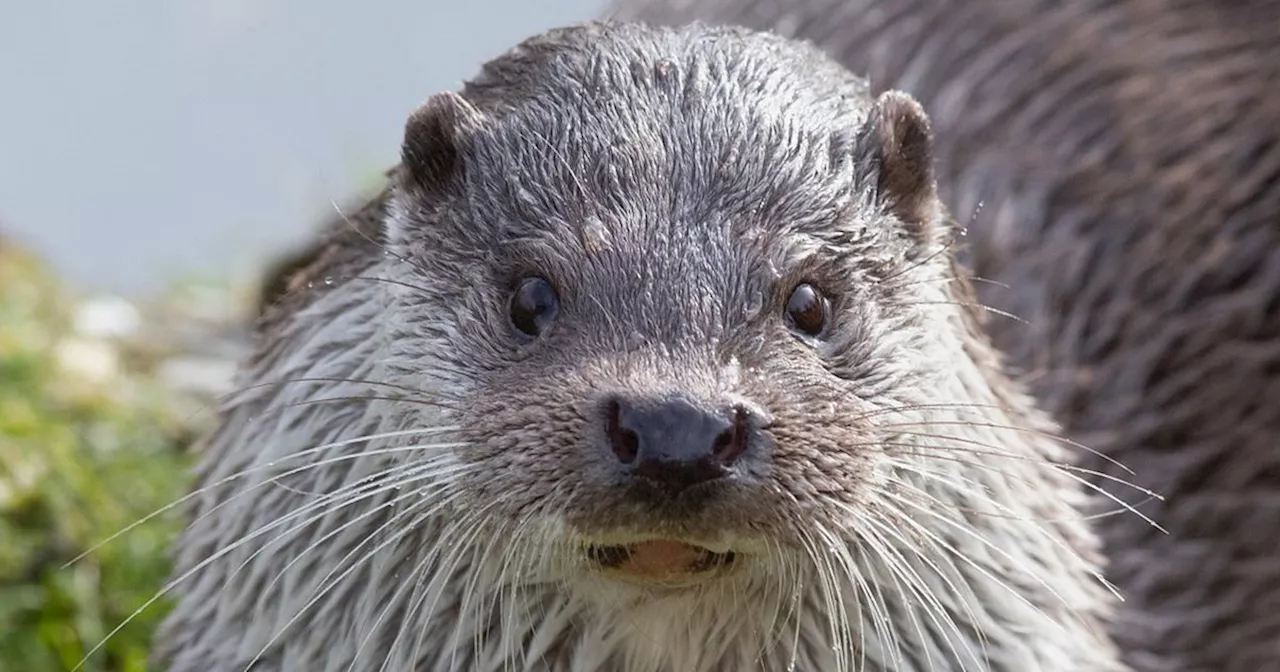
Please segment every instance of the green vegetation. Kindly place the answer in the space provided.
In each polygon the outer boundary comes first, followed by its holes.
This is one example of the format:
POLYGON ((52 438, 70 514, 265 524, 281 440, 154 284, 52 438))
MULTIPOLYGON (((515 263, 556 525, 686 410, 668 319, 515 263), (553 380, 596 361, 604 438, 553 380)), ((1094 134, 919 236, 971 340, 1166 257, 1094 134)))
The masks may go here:
MULTIPOLYGON (((80 662, 84 655, 158 592, 168 572, 167 544, 181 524, 177 511, 156 518, 123 534, 69 566, 64 565, 122 529, 181 496, 188 478, 189 458, 183 448, 191 437, 191 410, 178 410, 174 395, 148 374, 146 363, 109 339, 82 337, 71 327, 75 297, 31 258, 0 242, 0 672, 67 672, 80 662)), ((144 670, 150 635, 167 607, 163 600, 146 609, 112 638, 80 668, 88 672, 132 672, 144 670)))

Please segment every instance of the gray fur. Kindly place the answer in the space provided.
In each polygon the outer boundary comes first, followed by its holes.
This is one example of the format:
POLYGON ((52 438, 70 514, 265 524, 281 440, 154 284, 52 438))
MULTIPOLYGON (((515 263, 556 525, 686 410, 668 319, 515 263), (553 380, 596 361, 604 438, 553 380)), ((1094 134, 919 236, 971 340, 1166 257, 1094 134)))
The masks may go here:
POLYGON ((261 343, 205 448, 191 525, 178 543, 177 605, 158 636, 157 661, 173 672, 372 670, 869 671, 1120 672, 1103 624, 1112 609, 1071 448, 1053 438, 1054 427, 1009 377, 978 327, 979 308, 946 248, 954 233, 927 174, 931 139, 927 120, 909 96, 873 96, 865 83, 807 45, 736 29, 587 24, 538 35, 492 62, 456 96, 433 97, 406 128, 405 159, 385 192, 335 229, 261 326, 261 343), (752 437, 742 477, 697 508, 655 510, 630 499, 609 480, 593 408, 611 390, 739 399, 762 409, 770 423, 752 437), (648 535, 680 538, 741 553, 737 571, 684 590, 649 590, 603 578, 583 562, 583 541, 619 542, 648 535), (505 314, 508 292, 527 273, 549 278, 561 293, 561 314, 547 335, 531 344, 515 339, 505 314), (836 328, 826 342, 810 343, 788 333, 781 316, 790 289, 799 281, 817 282, 834 301, 836 328))
POLYGON ((1252 672, 1280 670, 1280 402, 1280 217, 1280 1, 1175 0, 619 0, 618 15, 675 23, 695 18, 736 23, 813 41, 855 72, 869 74, 874 90, 902 89, 922 100, 936 128, 938 176, 944 202, 970 226, 964 258, 985 282, 977 286, 983 302, 1027 320, 991 319, 987 331, 1069 436, 1102 454, 1084 456, 1097 484, 1141 509, 1169 531, 1165 534, 1133 515, 1098 518, 1110 564, 1108 575, 1126 598, 1111 630, 1133 668, 1149 672, 1252 672), (1159 502, 1106 479, 1122 478, 1164 495, 1159 502))

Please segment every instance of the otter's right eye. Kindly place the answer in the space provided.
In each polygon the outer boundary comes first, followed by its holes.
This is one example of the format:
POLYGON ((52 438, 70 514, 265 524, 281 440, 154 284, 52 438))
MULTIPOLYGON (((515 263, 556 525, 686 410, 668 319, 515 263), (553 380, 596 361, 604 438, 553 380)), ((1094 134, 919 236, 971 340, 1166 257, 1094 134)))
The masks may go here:
POLYGON ((810 337, 818 337, 825 330, 830 308, 828 300, 813 286, 807 283, 795 286, 786 306, 786 318, 793 329, 810 337))
POLYGON ((511 323, 517 330, 530 337, 535 337, 541 334, 552 322, 558 310, 558 296, 549 282, 540 277, 530 277, 521 281, 510 300, 509 308, 511 323))

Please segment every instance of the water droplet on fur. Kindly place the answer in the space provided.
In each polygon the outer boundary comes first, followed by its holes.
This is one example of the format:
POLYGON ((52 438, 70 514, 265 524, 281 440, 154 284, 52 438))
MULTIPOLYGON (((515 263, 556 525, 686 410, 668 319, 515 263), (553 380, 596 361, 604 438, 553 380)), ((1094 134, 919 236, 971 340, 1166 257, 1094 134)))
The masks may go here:
POLYGON ((326 276, 323 281, 325 285, 332 285, 334 282, 333 278, 329 276, 326 276))
POLYGON ((309 288, 309 289, 314 287, 314 282, 309 281, 308 283, 307 281, 307 288, 309 288))
POLYGON ((600 220, 596 218, 592 218, 583 222, 580 233, 584 247, 590 252, 597 252, 608 248, 610 244, 610 235, 608 230, 600 220))
POLYGON ((758 316, 763 308, 764 301, 762 292, 758 291, 752 291, 746 298, 746 304, 744 307, 745 316, 749 319, 753 319, 758 316))

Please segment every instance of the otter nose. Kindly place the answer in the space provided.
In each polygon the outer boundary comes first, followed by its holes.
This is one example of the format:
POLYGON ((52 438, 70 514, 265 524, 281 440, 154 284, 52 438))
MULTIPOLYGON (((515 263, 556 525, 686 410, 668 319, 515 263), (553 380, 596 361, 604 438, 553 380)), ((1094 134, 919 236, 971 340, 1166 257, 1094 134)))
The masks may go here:
POLYGON ((661 399, 632 399, 615 396, 606 403, 606 431, 610 447, 618 460, 627 465, 632 476, 650 481, 673 494, 691 486, 725 476, 733 462, 746 450, 748 413, 740 408, 722 411, 709 410, 680 397, 661 399))

